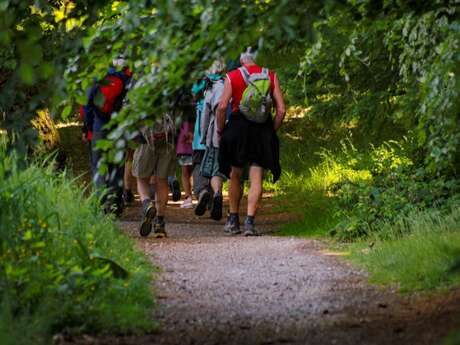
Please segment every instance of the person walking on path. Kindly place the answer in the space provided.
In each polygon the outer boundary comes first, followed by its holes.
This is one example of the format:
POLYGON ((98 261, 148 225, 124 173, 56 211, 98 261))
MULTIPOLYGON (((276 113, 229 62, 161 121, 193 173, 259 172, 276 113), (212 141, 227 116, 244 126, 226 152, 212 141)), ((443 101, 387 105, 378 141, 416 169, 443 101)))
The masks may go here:
POLYGON ((98 147, 98 142, 106 139, 112 129, 109 124, 113 113, 120 111, 122 107, 132 77, 132 73, 127 64, 126 60, 120 58, 113 61, 114 67, 109 69, 108 74, 100 81, 95 83, 90 92, 87 105, 84 108, 86 112, 84 117, 85 127, 92 131, 91 150, 94 183, 98 191, 106 190, 102 200, 105 212, 113 212, 118 215, 122 214, 123 206, 123 202, 122 198, 123 190, 123 167, 116 164, 108 164, 107 173, 101 175, 99 168, 103 155, 102 151, 98 147), (121 71, 116 70, 117 67, 122 67, 121 71))
POLYGON ((192 158, 193 149, 192 151, 193 130, 193 126, 192 122, 187 119, 182 124, 180 128, 178 139, 176 146, 176 153, 178 162, 181 168, 182 183, 185 195, 184 200, 180 207, 183 208, 193 208, 192 197, 191 177, 193 161, 192 158))
POLYGON ((247 216, 244 223, 244 235, 249 236, 257 235, 254 222, 259 202, 262 195, 262 186, 264 170, 271 170, 275 182, 279 179, 281 172, 279 160, 279 143, 276 132, 280 127, 285 115, 285 106, 278 79, 275 73, 259 66, 255 62, 255 53, 249 48, 240 57, 241 67, 228 73, 225 80, 223 93, 217 111, 217 119, 218 133, 221 137, 219 148, 219 171, 230 178, 229 192, 230 214, 223 230, 229 234, 237 234, 241 233, 238 213, 241 193, 240 182, 245 164, 249 164, 249 177, 250 183, 248 198, 247 216), (230 99, 232 111, 229 121, 225 125, 225 113, 230 99), (276 113, 275 119, 271 117, 272 101, 275 105, 276 113))
POLYGON ((174 142, 175 127, 173 118, 169 115, 165 115, 154 123, 153 127, 145 127, 141 129, 143 143, 134 151, 132 171, 137 180, 137 188, 142 204, 142 218, 139 230, 141 236, 146 237, 152 232, 152 222, 153 224, 153 236, 157 238, 162 238, 167 236, 165 228, 165 212, 168 199, 168 176, 172 176, 175 173, 176 161, 174 142), (150 183, 152 175, 154 176, 156 197, 152 202, 150 183))
POLYGON ((219 146, 219 140, 218 129, 216 123, 216 110, 223 92, 224 86, 224 80, 221 75, 225 68, 224 61, 216 60, 210 71, 211 73, 207 76, 211 83, 211 85, 206 92, 205 96, 201 123, 202 143, 206 144, 206 148, 200 170, 201 175, 209 179, 213 193, 211 211, 211 218, 215 220, 220 220, 222 216, 223 197, 222 196, 222 187, 225 176, 219 172, 218 156, 219 146))
POLYGON ((193 166, 192 170, 193 182, 193 191, 198 201, 194 211, 197 216, 201 216, 206 212, 211 196, 209 190, 209 180, 201 175, 200 170, 201 164, 205 153, 206 145, 202 143, 201 121, 204 103, 204 96, 208 83, 207 78, 205 77, 194 83, 192 87, 192 94, 195 100, 196 116, 194 127, 194 132, 192 145, 193 151, 193 166))

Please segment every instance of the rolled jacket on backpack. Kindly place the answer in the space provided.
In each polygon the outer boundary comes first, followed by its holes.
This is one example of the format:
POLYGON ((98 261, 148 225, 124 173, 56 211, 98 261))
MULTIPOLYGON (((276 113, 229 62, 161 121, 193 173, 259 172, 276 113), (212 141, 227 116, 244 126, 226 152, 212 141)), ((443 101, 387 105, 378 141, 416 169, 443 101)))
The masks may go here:
POLYGON ((202 143, 209 147, 219 147, 219 143, 220 137, 218 132, 218 128, 216 124, 216 110, 220 101, 224 88, 224 83, 223 79, 219 79, 214 81, 211 89, 207 90, 204 101, 203 110, 201 121, 202 143))

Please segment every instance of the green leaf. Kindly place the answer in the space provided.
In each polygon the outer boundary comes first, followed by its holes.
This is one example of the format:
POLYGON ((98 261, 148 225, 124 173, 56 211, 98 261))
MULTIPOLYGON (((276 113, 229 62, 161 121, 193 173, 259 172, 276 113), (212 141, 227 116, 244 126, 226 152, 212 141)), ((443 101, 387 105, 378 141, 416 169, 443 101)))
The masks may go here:
POLYGON ((124 268, 116 262, 113 260, 102 256, 96 253, 91 254, 91 259, 104 264, 107 264, 112 272, 112 273, 115 278, 122 279, 127 279, 129 276, 129 272, 124 268))
POLYGON ((33 85, 35 80, 35 78, 33 68, 31 64, 21 64, 19 68, 19 74, 21 79, 25 84, 29 85, 33 85))
POLYGON ((72 105, 70 104, 68 104, 63 110, 63 111, 61 115, 63 119, 67 119, 71 113, 72 109, 72 105))

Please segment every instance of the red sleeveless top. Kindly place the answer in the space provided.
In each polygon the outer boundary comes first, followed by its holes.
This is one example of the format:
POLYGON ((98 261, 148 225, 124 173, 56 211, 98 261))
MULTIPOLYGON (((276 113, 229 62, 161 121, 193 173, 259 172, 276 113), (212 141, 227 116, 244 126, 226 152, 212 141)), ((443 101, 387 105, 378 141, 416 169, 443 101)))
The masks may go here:
MULTIPOLYGON (((227 74, 227 78, 228 78, 231 84, 232 88, 232 97, 231 104, 232 112, 236 112, 239 111, 239 107, 243 93, 247 86, 241 73, 240 69, 235 69, 227 74)), ((248 69, 249 74, 258 73, 262 72, 262 67, 255 65, 246 66, 247 71, 248 69)), ((274 87, 274 83, 275 73, 269 70, 269 75, 271 82, 271 91, 273 94, 274 87)))

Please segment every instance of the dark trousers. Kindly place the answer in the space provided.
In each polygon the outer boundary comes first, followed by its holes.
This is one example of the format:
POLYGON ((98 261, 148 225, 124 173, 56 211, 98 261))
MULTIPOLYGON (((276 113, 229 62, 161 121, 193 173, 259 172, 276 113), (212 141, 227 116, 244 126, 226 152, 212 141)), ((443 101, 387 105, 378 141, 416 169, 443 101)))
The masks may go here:
POLYGON ((121 210, 122 206, 123 181, 124 171, 124 166, 122 165, 108 164, 107 173, 103 174, 99 173, 99 168, 102 158, 102 151, 96 148, 98 141, 107 137, 108 131, 103 130, 99 131, 94 131, 91 146, 91 157, 93 173, 93 181, 95 185, 96 191, 102 195, 102 202, 106 208, 114 207, 121 210))
POLYGON ((209 179, 201 175, 200 171, 201 163, 203 159, 205 150, 194 150, 193 155, 193 168, 192 172, 193 186, 193 192, 197 198, 202 190, 209 188, 209 179))

